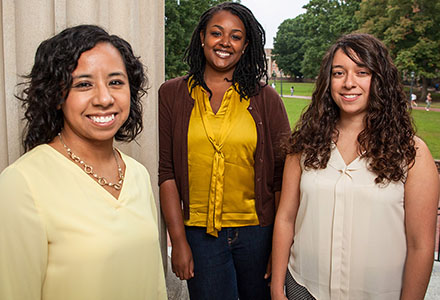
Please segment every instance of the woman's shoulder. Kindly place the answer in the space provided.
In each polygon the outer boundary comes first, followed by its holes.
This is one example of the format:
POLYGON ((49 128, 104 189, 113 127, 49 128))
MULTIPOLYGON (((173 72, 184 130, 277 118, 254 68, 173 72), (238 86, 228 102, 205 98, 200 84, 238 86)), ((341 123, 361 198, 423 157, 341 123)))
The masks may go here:
POLYGON ((260 87, 260 91, 259 94, 266 95, 277 97, 279 97, 279 95, 277 91, 274 88, 267 84, 263 82, 259 82, 260 87))
POLYGON ((0 183, 20 181, 23 182, 34 182, 37 178, 37 182, 48 170, 58 169, 52 167, 56 162, 58 158, 55 150, 45 143, 36 147, 24 154, 2 171, 0 175, 0 183))
POLYGON ((432 172, 436 177, 437 174, 434 160, 429 149, 427 145, 420 137, 414 136, 414 138, 416 153, 414 164, 410 167, 408 171, 408 175, 420 174, 420 175, 424 174, 428 174, 428 170, 432 171, 432 172))
POLYGON ((29 167, 42 167, 47 160, 54 160, 54 153, 55 149, 51 148, 48 144, 41 144, 32 149, 21 156, 14 162, 8 166, 5 170, 9 168, 9 169, 14 168, 19 170, 21 169, 25 169, 29 167))
POLYGON ((162 84, 160 88, 161 91, 173 90, 179 87, 183 84, 184 84, 186 88, 187 84, 187 76, 185 75, 186 76, 182 76, 174 78, 168 80, 163 83, 162 84))
POLYGON ((424 141, 419 137, 418 136, 414 136, 414 144, 417 154, 425 155, 428 154, 430 155, 430 152, 428 147, 424 141))

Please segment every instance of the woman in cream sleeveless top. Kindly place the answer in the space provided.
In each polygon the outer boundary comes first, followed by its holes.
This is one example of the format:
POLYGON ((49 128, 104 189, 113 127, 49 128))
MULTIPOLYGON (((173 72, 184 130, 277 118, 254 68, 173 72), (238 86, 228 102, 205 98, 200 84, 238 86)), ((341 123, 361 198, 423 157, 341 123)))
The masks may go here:
POLYGON ((437 205, 439 194, 438 176, 433 159, 425 143, 415 136, 411 118, 407 110, 407 101, 399 80, 399 75, 384 45, 371 35, 363 34, 345 35, 330 48, 324 58, 310 106, 301 117, 288 143, 280 205, 276 216, 273 245, 272 299, 423 299, 432 268, 437 205), (283 290, 286 284, 286 296, 283 290))

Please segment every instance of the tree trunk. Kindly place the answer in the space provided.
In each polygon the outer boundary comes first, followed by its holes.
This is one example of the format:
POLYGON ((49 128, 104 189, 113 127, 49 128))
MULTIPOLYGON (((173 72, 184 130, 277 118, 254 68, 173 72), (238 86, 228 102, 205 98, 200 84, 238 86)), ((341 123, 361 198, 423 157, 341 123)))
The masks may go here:
POLYGON ((422 102, 426 100, 428 84, 428 82, 426 78, 426 77, 423 76, 421 77, 422 81, 422 88, 421 90, 420 101, 422 101, 422 102))

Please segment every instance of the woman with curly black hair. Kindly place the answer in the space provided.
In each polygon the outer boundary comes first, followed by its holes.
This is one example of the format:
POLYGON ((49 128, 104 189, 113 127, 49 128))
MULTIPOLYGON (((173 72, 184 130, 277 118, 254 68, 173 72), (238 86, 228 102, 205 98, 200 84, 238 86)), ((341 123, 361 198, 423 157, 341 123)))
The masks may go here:
POLYGON ((438 177, 434 162, 425 143, 416 137, 398 72, 382 42, 368 34, 351 34, 342 37, 329 49, 323 60, 311 103, 300 119, 288 143, 281 198, 274 229, 273 256, 272 299, 286 299, 283 289, 286 283, 287 299, 423 299, 432 269, 437 203, 439 198, 438 177))
POLYGON ((25 109, 26 129, 23 141, 26 153, 0 174, 0 299, 56 300, 63 299, 166 299, 165 281, 158 238, 157 214, 148 172, 143 166, 114 147, 113 140, 131 141, 142 131, 142 112, 141 97, 146 93, 145 86, 147 82, 143 66, 126 41, 94 25, 82 25, 69 28, 41 43, 37 50, 33 67, 20 98, 25 109))
POLYGON ((267 281, 271 270, 267 268, 271 250, 272 226, 280 189, 283 161, 280 145, 281 136, 290 136, 290 129, 283 103, 275 90, 267 86, 266 61, 264 51, 264 31, 249 9, 240 4, 228 2, 213 7, 204 13, 193 33, 185 58, 190 68, 187 76, 173 79, 163 84, 159 92, 159 138, 160 150, 159 177, 161 204, 171 239, 172 247, 171 259, 173 272, 181 279, 187 279, 191 299, 270 299, 270 292, 267 281))

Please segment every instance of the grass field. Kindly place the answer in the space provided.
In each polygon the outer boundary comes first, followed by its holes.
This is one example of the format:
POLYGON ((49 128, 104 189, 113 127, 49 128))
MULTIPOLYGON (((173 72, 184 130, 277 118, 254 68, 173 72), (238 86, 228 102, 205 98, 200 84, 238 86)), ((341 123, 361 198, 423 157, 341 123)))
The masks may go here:
MULTIPOLYGON (((428 146, 432 154, 435 159, 440 159, 440 112, 431 111, 427 112, 423 110, 413 110, 411 112, 415 122, 417 132, 416 134, 424 140, 428 146)), ((295 98, 291 98, 283 97, 283 99, 292 127, 295 125, 302 112, 310 102, 310 100, 295 98)), ((294 85, 303 86, 303 90, 309 90, 310 94, 305 94, 302 96, 310 96, 313 88, 312 84, 303 83, 294 85), (308 84, 312 87, 307 87, 308 84)), ((283 91, 284 89, 284 83, 283 85, 283 91)))
MULTIPOLYGON (((313 92, 314 86, 314 84, 308 83, 292 82, 294 83, 290 82, 283 81, 282 88, 283 86, 283 94, 284 96, 289 95, 290 97, 290 87, 294 85, 294 95, 307 96, 311 96, 313 92)), ((276 80, 275 82, 276 86, 275 88, 280 94, 280 90, 281 84, 280 80, 276 80)), ((272 79, 270 82, 269 80, 269 84, 273 83, 272 79)))
POLYGON ((440 112, 436 112, 430 111, 429 112, 418 110, 413 110, 412 113, 416 126, 417 133, 416 134, 424 140, 431 152, 431 153, 435 159, 440 159, 440 112))

